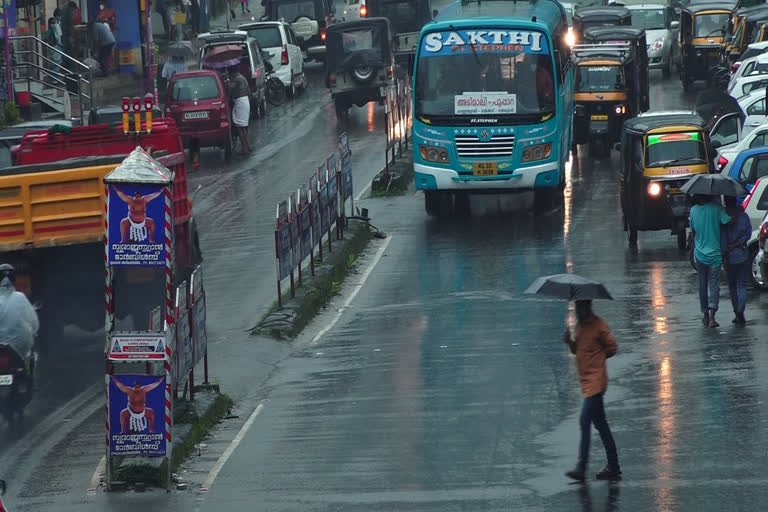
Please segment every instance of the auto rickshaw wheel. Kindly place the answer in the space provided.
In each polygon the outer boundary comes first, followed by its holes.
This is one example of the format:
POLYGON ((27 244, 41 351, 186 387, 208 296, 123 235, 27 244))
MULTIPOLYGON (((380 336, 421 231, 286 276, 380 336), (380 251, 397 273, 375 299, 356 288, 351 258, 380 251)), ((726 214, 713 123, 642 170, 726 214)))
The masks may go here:
POLYGON ((671 54, 669 55, 667 63, 663 69, 662 67, 662 73, 664 78, 666 79, 670 78, 672 71, 672 56, 671 54))

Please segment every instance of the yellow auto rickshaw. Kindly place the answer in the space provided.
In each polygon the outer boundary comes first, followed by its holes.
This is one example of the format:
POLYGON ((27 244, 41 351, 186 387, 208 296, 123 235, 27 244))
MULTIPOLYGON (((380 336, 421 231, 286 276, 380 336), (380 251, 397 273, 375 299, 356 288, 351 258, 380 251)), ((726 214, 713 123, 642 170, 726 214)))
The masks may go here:
POLYGON ((624 228, 628 233, 629 246, 636 246, 638 231, 670 230, 677 238, 678 248, 686 249, 689 206, 686 195, 679 190, 694 174, 708 174, 711 169, 712 153, 705 121, 694 112, 676 111, 647 112, 626 121, 623 126, 620 145, 621 159, 619 175, 621 204, 624 228))
POLYGON ((707 4, 694 4, 682 9, 680 17, 680 33, 681 59, 680 76, 683 87, 686 92, 695 80, 707 80, 711 75, 711 70, 720 64, 721 44, 724 32, 732 15, 732 11, 726 7, 715 4, 705 3, 707 4))

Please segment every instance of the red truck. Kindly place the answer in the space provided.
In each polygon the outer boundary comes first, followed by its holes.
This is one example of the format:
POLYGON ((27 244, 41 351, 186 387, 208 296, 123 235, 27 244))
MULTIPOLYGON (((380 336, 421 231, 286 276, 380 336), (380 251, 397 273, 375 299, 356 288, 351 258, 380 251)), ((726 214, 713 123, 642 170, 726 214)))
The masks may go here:
POLYGON ((173 201, 176 264, 175 273, 181 281, 202 260, 196 226, 188 193, 184 151, 177 127, 171 119, 161 118, 154 121, 151 132, 138 135, 125 135, 120 126, 98 125, 73 128, 65 131, 45 130, 28 132, 11 151, 13 166, 0 170, 0 262, 12 263, 17 269, 17 287, 26 292, 31 300, 41 303, 41 332, 45 340, 56 339, 66 324, 74 324, 88 331, 95 331, 104 327, 104 176, 120 164, 125 157, 139 145, 174 172, 173 201))

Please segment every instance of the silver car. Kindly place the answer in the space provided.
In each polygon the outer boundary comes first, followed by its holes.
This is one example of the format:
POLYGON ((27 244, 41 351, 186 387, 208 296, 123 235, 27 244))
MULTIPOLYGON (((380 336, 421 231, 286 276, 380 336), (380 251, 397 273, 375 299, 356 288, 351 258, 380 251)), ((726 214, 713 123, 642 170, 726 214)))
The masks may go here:
POLYGON ((679 66, 679 51, 678 47, 679 21, 675 20, 674 8, 670 5, 662 4, 645 3, 625 6, 631 10, 632 26, 645 29, 648 47, 649 69, 661 69, 665 79, 671 75, 673 65, 679 66))

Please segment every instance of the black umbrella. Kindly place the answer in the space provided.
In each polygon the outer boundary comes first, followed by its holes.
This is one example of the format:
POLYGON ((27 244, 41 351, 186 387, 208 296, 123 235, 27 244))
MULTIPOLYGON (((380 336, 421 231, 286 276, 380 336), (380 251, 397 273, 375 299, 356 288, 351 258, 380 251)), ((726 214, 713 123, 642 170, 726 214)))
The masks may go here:
POLYGON ((187 58, 192 57, 197 53, 193 45, 188 41, 176 41, 168 45, 167 51, 167 55, 173 57, 187 58))
POLYGON ((525 290, 524 294, 534 294, 547 296, 571 301, 574 300, 613 299, 602 283, 573 274, 557 274, 539 278, 525 290))
POLYGON ((679 189, 683 192, 690 195, 728 196, 737 197, 746 196, 748 193, 744 187, 737 181, 731 177, 720 174, 698 174, 693 177, 684 185, 679 189))

